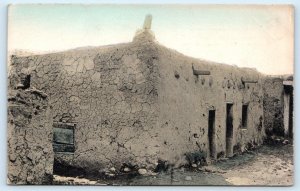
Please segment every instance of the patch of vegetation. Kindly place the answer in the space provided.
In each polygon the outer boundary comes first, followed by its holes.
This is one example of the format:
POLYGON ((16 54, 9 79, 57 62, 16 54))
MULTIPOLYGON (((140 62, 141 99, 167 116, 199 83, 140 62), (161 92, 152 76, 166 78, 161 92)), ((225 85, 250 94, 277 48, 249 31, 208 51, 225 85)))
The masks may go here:
POLYGON ((207 160, 206 162, 207 154, 205 151, 198 151, 196 152, 191 152, 185 153, 186 159, 188 163, 189 166, 193 166, 191 165, 196 164, 199 166, 202 166, 207 165, 207 160))
POLYGON ((163 172, 161 171, 165 172, 168 171, 168 170, 170 167, 169 163, 167 161, 163 160, 158 159, 160 160, 158 160, 158 165, 157 165, 155 170, 153 171, 156 172, 163 172))
POLYGON ((225 157, 225 155, 224 151, 222 151, 217 154, 217 159, 219 159, 225 157))
POLYGON ((233 149, 233 153, 236 154, 241 154, 242 153, 241 148, 241 147, 240 143, 236 143, 238 144, 234 145, 233 149))

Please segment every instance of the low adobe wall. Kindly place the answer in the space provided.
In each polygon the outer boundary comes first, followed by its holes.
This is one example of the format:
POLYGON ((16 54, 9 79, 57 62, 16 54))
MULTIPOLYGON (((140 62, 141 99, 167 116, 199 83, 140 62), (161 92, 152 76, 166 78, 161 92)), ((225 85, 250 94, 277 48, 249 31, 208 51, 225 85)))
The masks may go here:
POLYGON ((52 117, 48 103, 47 95, 42 92, 35 89, 14 89, 9 91, 8 104, 8 175, 7 180, 8 184, 49 184, 52 182, 53 168, 54 155, 52 147, 52 117))

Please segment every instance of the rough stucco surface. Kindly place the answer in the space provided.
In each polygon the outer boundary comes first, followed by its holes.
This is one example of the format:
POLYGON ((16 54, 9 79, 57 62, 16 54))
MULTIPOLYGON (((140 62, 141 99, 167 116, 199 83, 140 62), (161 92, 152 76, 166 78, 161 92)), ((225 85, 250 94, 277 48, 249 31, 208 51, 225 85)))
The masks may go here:
POLYGON ((270 136, 274 134, 277 135, 284 135, 283 114, 283 80, 279 78, 270 78, 266 78, 266 79, 264 83, 264 99, 263 104, 265 112, 264 113, 264 124, 266 131, 267 135, 270 136))
POLYGON ((64 121, 77 123, 75 131, 75 153, 72 155, 56 154, 57 160, 65 159, 72 165, 86 168, 87 170, 108 168, 113 164, 118 167, 128 163, 136 164, 140 166, 146 164, 154 166, 156 162, 156 158, 157 146, 155 140, 155 135, 152 130, 156 126, 157 110, 157 73, 156 59, 154 54, 155 50, 150 48, 146 45, 142 46, 138 43, 131 43, 129 44, 123 44, 116 47, 110 46, 91 51, 87 50, 77 50, 64 53, 25 57, 12 60, 12 65, 18 66, 20 72, 24 66, 31 71, 32 81, 32 85, 44 91, 50 96, 50 104, 53 107, 52 112, 54 117, 54 121, 64 121))
POLYGON ((7 179, 8 184, 48 184, 52 182, 53 165, 54 157, 52 146, 52 117, 48 103, 48 100, 43 93, 34 89, 29 89, 25 90, 9 90, 8 107, 8 181, 7 179))
POLYGON ((202 151, 208 153, 208 109, 216 109, 216 125, 215 146, 218 154, 225 152, 226 112, 226 102, 233 102, 233 146, 237 144, 242 151, 249 141, 254 144, 261 144, 264 134, 264 129, 261 123, 263 112, 262 108, 263 94, 262 84, 263 78, 259 73, 251 69, 241 69, 236 67, 190 58, 162 46, 155 42, 153 34, 139 31, 132 43, 89 49, 77 49, 59 53, 13 58, 11 64, 20 72, 24 67, 30 71, 32 84, 49 95, 54 121, 76 123, 75 136, 75 153, 56 153, 56 159, 77 167, 81 167, 90 170, 102 171, 113 166, 119 169, 124 164, 131 164, 152 169, 156 167, 158 160, 165 160, 176 166, 186 164, 185 154, 202 151), (249 113, 247 130, 240 129, 243 102, 249 104, 249 113), (193 73, 192 66, 200 70, 210 70, 211 75, 196 77, 193 73), (242 83, 242 77, 258 80, 257 83, 242 83))
POLYGON ((262 87, 263 76, 254 70, 250 69, 242 69, 232 66, 208 62, 190 58, 171 50, 161 47, 158 52, 160 53, 159 60, 160 81, 159 86, 159 127, 162 135, 160 140, 161 146, 160 151, 162 157, 173 162, 178 165, 184 162, 184 153, 202 151, 209 154, 208 141, 208 113, 210 109, 215 109, 216 113, 216 119, 215 124, 216 132, 214 137, 216 154, 221 155, 226 152, 225 137, 226 139, 226 102, 233 102, 233 135, 232 142, 233 146, 237 145, 242 151, 247 145, 247 143, 257 144, 261 144, 264 136, 264 130, 260 123, 260 119, 263 115, 262 100, 263 96, 262 87), (246 130, 241 129, 242 104, 248 104, 249 109, 248 114, 248 125, 246 130), (198 76, 193 75, 192 66, 196 69, 206 71, 210 71, 211 75, 198 76), (258 80, 258 83, 242 83, 242 78, 258 80))

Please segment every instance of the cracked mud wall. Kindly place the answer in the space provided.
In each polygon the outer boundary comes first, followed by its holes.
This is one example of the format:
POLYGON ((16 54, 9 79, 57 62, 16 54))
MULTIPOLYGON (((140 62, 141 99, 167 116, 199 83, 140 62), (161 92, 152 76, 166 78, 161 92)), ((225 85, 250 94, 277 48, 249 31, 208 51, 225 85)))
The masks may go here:
POLYGON ((149 44, 143 45, 138 42, 85 50, 78 49, 60 53, 22 57, 12 59, 12 65, 16 66, 19 73, 24 67, 31 71, 31 81, 34 86, 44 91, 49 95, 54 121, 61 122, 76 123, 75 134, 75 153, 56 153, 55 157, 58 161, 62 161, 74 166, 85 168, 91 170, 101 171, 112 166, 119 168, 124 164, 131 163, 135 165, 155 168, 157 148, 155 142, 155 134, 151 131, 157 123, 157 91, 156 87, 157 79, 157 68, 155 48, 149 44))
POLYGON ((90 132, 95 136, 86 141, 99 140, 94 145, 91 141, 87 145, 93 150, 86 153, 92 157, 95 155, 99 157, 95 159, 94 163, 102 162, 104 164, 103 169, 113 166, 119 170, 123 163, 128 164, 137 165, 141 167, 146 165, 154 168, 156 160, 156 155, 155 138, 153 138, 152 130, 157 122, 157 92, 156 87, 157 69, 154 50, 150 44, 146 45, 137 44, 133 43, 110 51, 99 54, 94 58, 95 66, 95 70, 99 71, 101 82, 99 104, 100 116, 101 120, 97 126, 98 134, 93 134, 96 132, 90 132))
POLYGON ((8 96, 8 171, 7 184, 48 184, 52 182, 54 154, 52 147, 52 117, 48 103, 48 99, 44 93, 38 90, 29 88, 25 90, 21 89, 10 89, 8 96))
POLYGON ((270 136, 274 135, 283 136, 284 134, 283 114, 284 110, 283 101, 283 93, 284 89, 283 84, 283 79, 274 77, 269 77, 265 79, 264 84, 264 103, 263 101, 264 109, 264 119, 265 117, 264 123, 264 127, 265 125, 267 135, 270 136))

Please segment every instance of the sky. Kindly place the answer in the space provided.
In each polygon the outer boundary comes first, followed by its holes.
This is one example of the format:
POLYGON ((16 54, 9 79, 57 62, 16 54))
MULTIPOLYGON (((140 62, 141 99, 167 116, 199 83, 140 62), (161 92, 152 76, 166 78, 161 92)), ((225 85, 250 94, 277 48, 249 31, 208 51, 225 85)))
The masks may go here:
POLYGON ((87 46, 98 46, 132 41, 136 30, 142 27, 145 15, 152 14, 152 30, 155 34, 157 41, 165 46, 176 50, 188 56, 244 67, 256 68, 260 72, 271 75, 292 74, 294 66, 294 9, 290 6, 269 6, 206 5, 78 5, 60 5, 56 4, 38 5, 24 5, 10 5, 8 15, 8 50, 12 51, 17 49, 33 52, 47 52, 64 50, 87 46))

